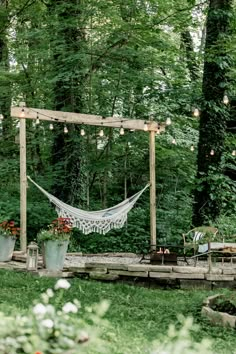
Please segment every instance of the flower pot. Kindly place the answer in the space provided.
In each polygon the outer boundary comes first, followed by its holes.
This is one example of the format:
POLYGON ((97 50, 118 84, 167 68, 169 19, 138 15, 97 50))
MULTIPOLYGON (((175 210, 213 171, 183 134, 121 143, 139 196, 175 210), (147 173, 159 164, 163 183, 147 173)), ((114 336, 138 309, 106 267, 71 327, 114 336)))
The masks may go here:
POLYGON ((45 268, 52 271, 58 271, 63 269, 65 258, 67 251, 69 243, 69 240, 47 240, 43 242, 43 248, 44 256, 43 256, 45 264, 45 268))
POLYGON ((10 261, 12 258, 13 253, 15 245, 16 237, 5 235, 0 235, 0 262, 10 261))

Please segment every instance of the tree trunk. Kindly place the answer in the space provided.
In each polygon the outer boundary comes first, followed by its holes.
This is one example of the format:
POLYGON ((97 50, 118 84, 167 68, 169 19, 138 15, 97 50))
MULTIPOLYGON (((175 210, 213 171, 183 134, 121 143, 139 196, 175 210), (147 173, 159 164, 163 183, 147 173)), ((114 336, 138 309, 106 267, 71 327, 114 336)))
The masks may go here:
MULTIPOLYGON (((84 84, 81 72, 82 68, 79 62, 78 57, 74 58, 73 55, 77 55, 85 40, 84 34, 79 28, 78 22, 80 18, 81 12, 80 3, 76 0, 69 2, 58 0, 52 3, 50 11, 57 19, 56 35, 56 40, 54 45, 53 54, 56 83, 54 87, 55 109, 61 111, 78 112, 82 112, 82 88, 84 84), (69 56, 71 60, 69 64, 66 60, 69 56), (67 25, 69 20, 70 26, 67 25)), ((59 173, 53 187, 53 192, 61 199, 72 204, 77 204, 81 202, 81 195, 80 191, 81 187, 81 142, 79 138, 80 127, 77 125, 71 125, 67 127, 69 131, 68 136, 64 132, 64 125, 58 124, 55 128, 55 132, 52 153, 52 160, 54 167, 59 173)))
POLYGON ((12 121, 10 113, 11 101, 11 87, 10 82, 7 76, 9 72, 9 59, 7 41, 7 35, 6 31, 8 27, 9 23, 8 12, 8 1, 2 0, 0 3, 1 18, 0 31, 0 70, 4 73, 6 73, 6 78, 1 79, 0 86, 0 112, 3 117, 2 125, 3 133, 3 139, 9 140, 9 137, 13 137, 11 138, 14 139, 12 132, 12 121))
POLYGON ((232 0, 211 0, 209 5, 206 28, 206 37, 204 67, 203 82, 202 86, 203 96, 202 112, 200 118, 197 170, 198 185, 195 191, 193 212, 193 225, 198 226, 214 221, 220 213, 221 206, 220 193, 220 186, 218 177, 222 175, 221 159, 224 148, 226 129, 226 123, 228 114, 227 109, 223 104, 223 98, 227 85, 227 73, 229 65, 229 57, 227 56, 225 44, 230 28, 230 18, 232 14, 232 0))

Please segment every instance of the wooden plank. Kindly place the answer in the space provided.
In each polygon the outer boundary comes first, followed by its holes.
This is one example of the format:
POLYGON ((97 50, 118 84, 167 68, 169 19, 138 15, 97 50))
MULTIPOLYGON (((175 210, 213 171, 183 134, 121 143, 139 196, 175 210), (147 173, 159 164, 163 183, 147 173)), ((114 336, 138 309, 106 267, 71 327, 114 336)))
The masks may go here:
POLYGON ((150 131, 150 136, 149 140, 150 148, 149 160, 150 176, 150 251, 156 250, 156 185, 155 164, 155 133, 154 131, 150 131))
POLYGON ((90 278, 96 280, 113 281, 117 280, 119 279, 119 275, 113 274, 104 274, 96 272, 90 272, 89 275, 90 278))
POLYGON ((204 274, 208 272, 208 269, 203 267, 199 267, 183 266, 173 266, 173 272, 179 273, 190 274, 200 274, 198 273, 204 274))
POLYGON ((149 272, 149 277, 152 278, 158 278, 175 279, 204 279, 204 274, 192 274, 174 273, 169 273, 153 272, 149 272))
MULTIPOLYGON (((70 112, 65 112, 34 108, 24 107, 24 118, 36 120, 38 116, 38 118, 43 121, 58 122, 65 123, 65 124, 69 123, 90 125, 116 128, 120 128, 122 125, 124 129, 127 129, 143 131, 145 122, 147 123, 147 131, 153 131, 157 132, 158 130, 161 132, 165 131, 166 123, 160 123, 153 121, 146 121, 139 119, 131 119, 120 117, 104 117, 99 115, 85 114, 70 112)), ((22 107, 11 107, 11 116, 13 117, 22 119, 22 107)))
POLYGON ((234 279, 234 275, 230 275, 214 274, 205 274, 205 279, 211 281, 233 281, 234 279))
POLYGON ((94 263, 90 262, 92 263, 85 263, 85 268, 105 268, 109 270, 109 269, 120 270, 128 270, 128 264, 112 263, 94 263))
POLYGON ((20 243, 21 251, 25 252, 26 254, 27 242, 27 237, 26 233, 27 221, 27 186, 26 165, 26 123, 25 119, 21 119, 20 122, 20 243))
POLYGON ((122 276, 123 274, 123 276, 138 277, 148 277, 148 273, 147 271, 135 272, 126 271, 118 270, 113 270, 109 271, 109 274, 114 274, 122 276))
POLYGON ((168 273, 172 272, 172 266, 158 265, 140 264, 132 264, 128 265, 128 271, 145 271, 162 272, 168 273))

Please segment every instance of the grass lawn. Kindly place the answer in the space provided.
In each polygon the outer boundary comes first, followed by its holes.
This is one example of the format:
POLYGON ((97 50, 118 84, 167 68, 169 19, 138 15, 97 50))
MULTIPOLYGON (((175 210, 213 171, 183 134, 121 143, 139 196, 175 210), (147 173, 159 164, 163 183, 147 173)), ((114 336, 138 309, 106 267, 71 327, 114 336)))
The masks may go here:
MULTIPOLYGON (((235 352, 236 344, 236 340, 235 331, 231 329, 224 329, 220 327, 214 327, 205 320, 201 318, 200 313, 201 305, 204 298, 217 292, 223 292, 223 290, 214 291, 192 290, 167 290, 149 289, 120 284, 102 283, 95 281, 87 281, 76 278, 69 280, 71 287, 65 294, 63 302, 70 301, 76 298, 81 302, 82 308, 101 301, 106 298, 111 304, 106 316, 110 323, 109 331, 106 336, 112 346, 109 353, 122 354, 131 354, 146 353, 145 348, 150 347, 152 341, 159 338, 165 334, 170 323, 178 324, 177 316, 181 313, 185 316, 193 316, 196 322, 199 326, 199 330, 193 334, 196 341, 200 341, 202 338, 207 337, 213 341, 213 353, 226 354, 231 354, 235 352)), ((25 273, 19 273, 11 271, 0 270, 0 311, 9 314, 14 314, 26 311, 35 299, 39 299, 41 292, 54 286, 56 279, 50 278, 38 278, 25 273)))

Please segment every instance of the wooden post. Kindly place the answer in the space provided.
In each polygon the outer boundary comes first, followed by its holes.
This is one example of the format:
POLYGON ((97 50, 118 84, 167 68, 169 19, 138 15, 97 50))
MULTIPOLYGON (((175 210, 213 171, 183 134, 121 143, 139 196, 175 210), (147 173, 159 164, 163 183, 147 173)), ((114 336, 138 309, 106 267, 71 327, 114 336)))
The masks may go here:
POLYGON ((149 139, 150 145, 149 168, 150 168, 150 251, 156 250, 156 186, 155 165, 155 131, 150 131, 150 141, 149 139))
POLYGON ((25 254, 26 252, 27 247, 26 228, 26 221, 27 205, 26 201, 27 197, 27 186, 26 165, 26 121, 23 117, 20 120, 20 245, 21 249, 25 254))

